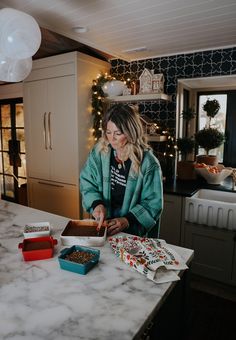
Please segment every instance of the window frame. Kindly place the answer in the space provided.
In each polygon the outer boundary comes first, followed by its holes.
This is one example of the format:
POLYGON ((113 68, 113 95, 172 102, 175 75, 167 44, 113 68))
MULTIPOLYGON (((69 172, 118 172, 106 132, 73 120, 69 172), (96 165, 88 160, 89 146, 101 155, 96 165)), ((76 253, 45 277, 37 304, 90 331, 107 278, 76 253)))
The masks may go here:
POLYGON ((223 161, 224 166, 236 167, 236 157, 233 158, 233 155, 236 155, 236 137, 234 131, 236 127, 236 90, 222 90, 217 90, 196 91, 196 105, 197 111, 196 109, 197 114, 196 121, 196 132, 199 125, 199 118, 198 114, 199 110, 199 96, 203 95, 207 96, 208 95, 216 95, 223 94, 227 95, 226 119, 225 128, 225 133, 226 139, 224 144, 223 161), (235 107, 235 112, 233 108, 233 107, 235 107))

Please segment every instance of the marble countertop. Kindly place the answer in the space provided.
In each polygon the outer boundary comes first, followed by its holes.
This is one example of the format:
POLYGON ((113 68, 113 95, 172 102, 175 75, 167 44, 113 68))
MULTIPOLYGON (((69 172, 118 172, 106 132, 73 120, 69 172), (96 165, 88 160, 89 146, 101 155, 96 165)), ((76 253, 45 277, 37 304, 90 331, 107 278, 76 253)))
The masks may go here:
MULTIPOLYGON (((129 340, 137 337, 160 307, 176 282, 160 284, 154 283, 122 262, 116 257, 108 243, 99 248, 101 252, 99 263, 86 275, 81 275, 60 269, 57 257, 63 247, 60 242, 60 234, 68 222, 67 218, 12 203, 5 201, 0 201, 0 339, 49 340, 53 339, 66 340, 78 339, 129 340), (23 240, 23 231, 24 225, 31 222, 50 222, 53 229, 52 236, 58 240, 54 255, 51 259, 28 262, 23 261, 22 253, 18 246, 23 240)), ((193 250, 172 246, 171 247, 179 253, 187 263, 192 260, 193 250)))

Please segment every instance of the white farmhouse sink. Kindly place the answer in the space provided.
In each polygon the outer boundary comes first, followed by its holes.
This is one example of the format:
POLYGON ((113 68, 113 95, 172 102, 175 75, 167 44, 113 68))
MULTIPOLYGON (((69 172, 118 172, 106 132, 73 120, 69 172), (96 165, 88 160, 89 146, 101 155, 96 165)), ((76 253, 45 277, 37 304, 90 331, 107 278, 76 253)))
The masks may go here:
POLYGON ((191 197, 186 197, 185 202, 185 220, 189 222, 222 228, 232 230, 236 230, 236 193, 214 190, 200 189, 191 197))

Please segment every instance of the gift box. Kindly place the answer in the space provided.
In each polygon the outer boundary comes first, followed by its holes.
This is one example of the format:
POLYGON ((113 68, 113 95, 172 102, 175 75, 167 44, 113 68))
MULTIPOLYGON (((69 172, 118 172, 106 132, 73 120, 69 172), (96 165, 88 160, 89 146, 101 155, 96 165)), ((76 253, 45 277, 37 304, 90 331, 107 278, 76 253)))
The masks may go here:
POLYGON ((57 243, 57 240, 50 236, 45 237, 27 238, 21 243, 18 246, 19 249, 22 249, 22 254, 25 261, 32 261, 46 259, 53 257, 54 247, 57 243))
POLYGON ((62 269, 67 270, 76 273, 84 275, 90 270, 99 262, 100 252, 99 250, 88 247, 79 246, 77 245, 73 245, 72 247, 63 249, 61 252, 61 254, 58 258, 61 270, 62 269))

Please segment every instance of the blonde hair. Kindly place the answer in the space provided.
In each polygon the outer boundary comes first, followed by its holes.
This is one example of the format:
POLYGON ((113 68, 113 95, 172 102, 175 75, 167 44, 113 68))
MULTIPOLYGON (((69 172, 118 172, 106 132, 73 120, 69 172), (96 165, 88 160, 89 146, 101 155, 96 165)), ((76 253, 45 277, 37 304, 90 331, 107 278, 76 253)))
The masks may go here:
POLYGON ((137 107, 129 105, 119 104, 115 104, 109 109, 104 116, 102 124, 103 131, 103 135, 99 141, 100 147, 101 152, 108 152, 109 146, 108 140, 106 136, 107 123, 110 121, 114 123, 117 127, 127 138, 127 142, 123 150, 123 154, 120 156, 121 160, 125 160, 129 157, 132 162, 132 168, 135 173, 139 173, 141 163, 143 159, 143 154, 145 150, 150 150, 151 148, 147 143, 147 141, 139 115, 137 107))

